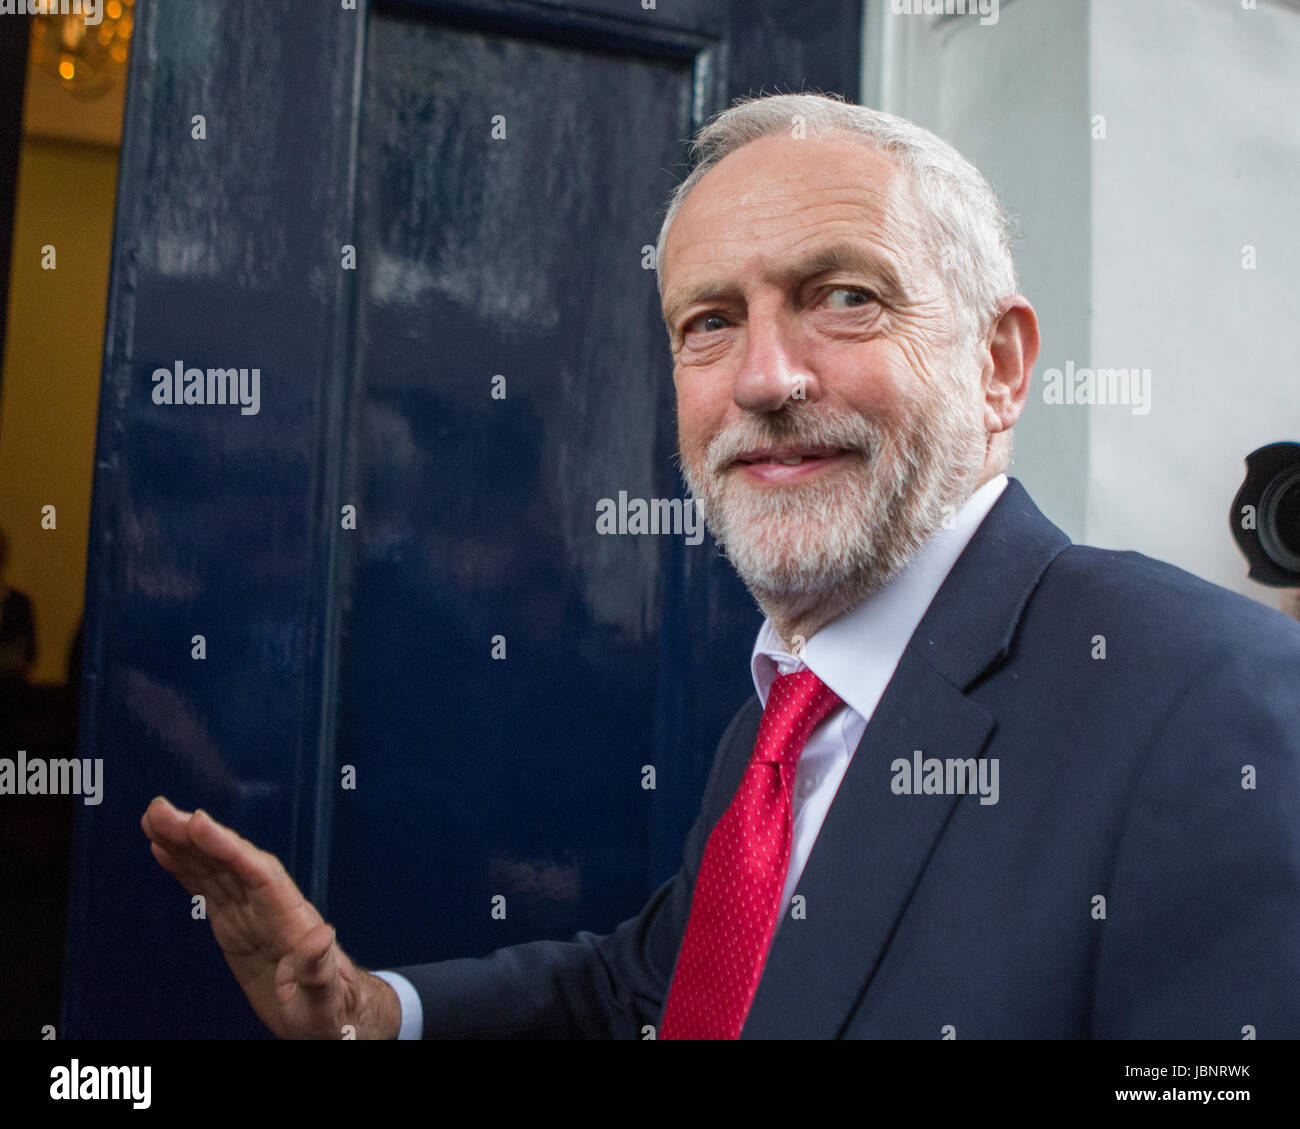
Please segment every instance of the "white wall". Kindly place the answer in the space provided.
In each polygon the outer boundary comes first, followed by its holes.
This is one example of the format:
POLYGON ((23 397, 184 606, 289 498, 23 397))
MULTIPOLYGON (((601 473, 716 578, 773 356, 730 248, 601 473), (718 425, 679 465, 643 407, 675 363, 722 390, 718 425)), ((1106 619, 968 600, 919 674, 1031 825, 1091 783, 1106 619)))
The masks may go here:
POLYGON ((1227 511, 1242 477, 1244 455, 1264 444, 1300 435, 1300 10, 1264 0, 1253 10, 1215 0, 1092 0, 1092 111, 1106 115, 1107 139, 1092 145, 1093 318, 1090 355, 1099 364, 1150 367, 1153 405, 1145 418, 1112 408, 1094 408, 1090 440, 1091 485, 1086 526, 1090 541, 1168 559, 1215 582, 1279 606, 1279 592, 1248 581, 1243 559, 1229 536, 1227 511), (1243 270, 1242 247, 1256 246, 1257 270, 1243 270))
POLYGON ((1076 541, 1145 552, 1278 607, 1283 594, 1251 582, 1228 529, 1228 507, 1243 475, 1243 456, 1265 442, 1300 438, 1300 134, 1300 6, 1287 0, 1259 0, 1255 10, 1235 0, 1001 0, 996 24, 981 25, 977 17, 895 14, 890 0, 866 0, 863 101, 912 118, 950 140, 989 176, 1022 230, 1017 252, 1022 289, 1041 315, 1043 349, 1017 437, 1013 470, 1045 511, 1076 541), (1045 371, 1077 367, 1151 369, 1150 412, 1134 415, 1133 406, 1050 405, 1043 401, 1045 371), (1257 247, 1257 270, 1242 270, 1242 245, 1257 247), (1105 115, 1105 139, 1094 139, 1094 115, 1105 115))
POLYGON ((1089 450, 1087 413, 1066 413, 1043 406, 1037 385, 1040 370, 1088 353, 1090 288, 1088 90, 1088 4, 1079 0, 1001 0, 996 24, 981 24, 978 18, 894 14, 888 0, 870 0, 866 14, 863 101, 918 122, 953 143, 991 181, 1021 232, 1015 249, 1021 288, 1040 316, 1042 349, 1029 402, 1017 428, 1011 473, 1022 481, 1040 507, 1075 540, 1085 540, 1089 450))

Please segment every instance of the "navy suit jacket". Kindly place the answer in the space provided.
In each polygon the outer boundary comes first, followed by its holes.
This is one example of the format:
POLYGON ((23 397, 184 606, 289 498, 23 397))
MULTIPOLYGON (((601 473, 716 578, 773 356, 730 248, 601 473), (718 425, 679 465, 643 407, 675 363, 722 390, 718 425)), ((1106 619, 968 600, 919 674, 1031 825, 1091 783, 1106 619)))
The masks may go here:
MULTIPOLYGON (((846 771, 797 887, 806 916, 782 920, 741 1037, 872 1038, 1271 1038, 1300 1036, 1300 626, 1273 610, 1140 554, 1073 545, 1012 478, 944 582, 911 639, 846 771), (999 801, 981 805, 979 795, 896 795, 891 764, 918 751, 935 758, 997 758, 999 801)), ((660 1021, 708 834, 731 800, 751 753, 761 712, 756 698, 740 710, 723 736, 678 873, 612 934, 511 946, 484 957, 401 968, 422 997, 425 1037, 645 1037, 660 1021)))

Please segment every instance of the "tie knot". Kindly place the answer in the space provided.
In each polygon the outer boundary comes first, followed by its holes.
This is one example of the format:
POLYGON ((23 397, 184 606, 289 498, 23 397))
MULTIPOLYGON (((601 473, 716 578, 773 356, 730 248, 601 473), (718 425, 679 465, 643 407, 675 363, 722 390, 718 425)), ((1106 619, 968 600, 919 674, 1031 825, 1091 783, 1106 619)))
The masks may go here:
POLYGON ((810 670, 805 670, 778 676, 772 684, 761 720, 753 760, 794 767, 811 732, 842 700, 810 670))

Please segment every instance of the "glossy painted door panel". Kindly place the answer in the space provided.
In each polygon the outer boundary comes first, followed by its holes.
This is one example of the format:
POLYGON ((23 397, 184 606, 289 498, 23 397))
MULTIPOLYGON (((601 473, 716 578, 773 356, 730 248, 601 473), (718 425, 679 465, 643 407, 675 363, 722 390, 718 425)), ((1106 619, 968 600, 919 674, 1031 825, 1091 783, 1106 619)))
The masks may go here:
POLYGON ((759 614, 707 537, 599 532, 601 499, 677 499, 671 366, 652 271, 643 265, 697 122, 752 88, 856 90, 857 5, 701 4, 416 3, 387 7, 140 0, 122 164, 92 523, 80 755, 105 758, 105 802, 78 810, 63 1029, 69 1037, 264 1036, 186 893, 152 860, 138 820, 153 794, 205 808, 281 858, 354 957, 371 968, 485 952, 501 944, 612 927, 673 871, 722 727, 751 691, 746 662, 759 614), (259 370, 259 406, 156 403, 154 374, 176 366, 259 370))

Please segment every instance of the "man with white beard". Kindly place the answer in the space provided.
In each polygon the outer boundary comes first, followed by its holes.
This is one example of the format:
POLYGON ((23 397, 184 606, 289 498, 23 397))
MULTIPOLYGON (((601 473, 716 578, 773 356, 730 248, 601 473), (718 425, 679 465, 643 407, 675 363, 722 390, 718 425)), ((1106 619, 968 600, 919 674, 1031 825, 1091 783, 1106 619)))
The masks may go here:
POLYGON ((674 366, 681 468, 715 536, 766 615, 751 661, 756 693, 724 734, 679 873, 612 934, 514 946, 489 955, 370 974, 353 963, 275 859, 206 816, 155 799, 141 821, 160 863, 208 901, 215 936, 258 1015, 280 1037, 551 1037, 1232 1038, 1300 1035, 1300 630, 1283 616, 1150 558, 1072 545, 1005 473, 1040 340, 1033 307, 1017 292, 1005 218, 988 183, 946 143, 907 121, 818 95, 781 95, 742 102, 708 125, 696 145, 700 162, 672 200, 659 239, 659 281, 674 366))

